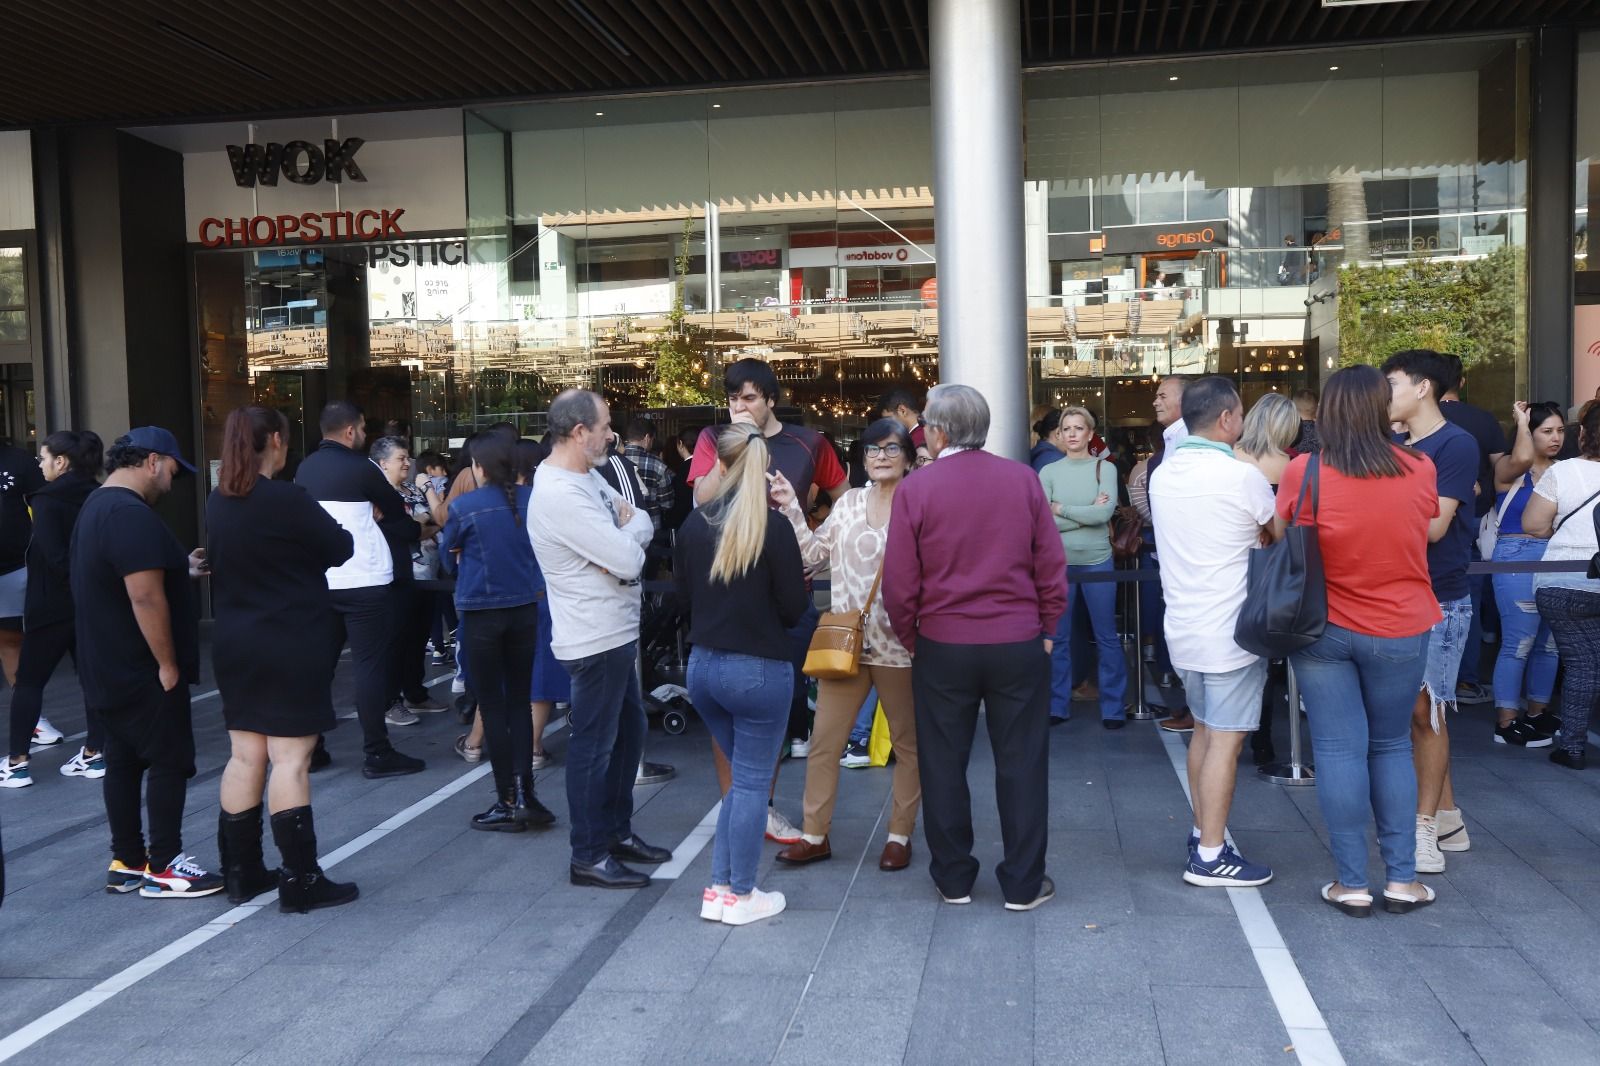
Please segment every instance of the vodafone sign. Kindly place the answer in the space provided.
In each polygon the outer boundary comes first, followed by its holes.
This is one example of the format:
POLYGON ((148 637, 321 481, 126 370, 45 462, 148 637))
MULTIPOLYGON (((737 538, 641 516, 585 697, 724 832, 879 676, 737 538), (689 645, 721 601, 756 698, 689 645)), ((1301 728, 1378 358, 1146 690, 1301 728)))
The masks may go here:
POLYGON ((934 263, 932 246, 919 246, 907 244, 892 244, 861 247, 842 247, 837 249, 837 266, 848 268, 879 267, 891 267, 934 263))

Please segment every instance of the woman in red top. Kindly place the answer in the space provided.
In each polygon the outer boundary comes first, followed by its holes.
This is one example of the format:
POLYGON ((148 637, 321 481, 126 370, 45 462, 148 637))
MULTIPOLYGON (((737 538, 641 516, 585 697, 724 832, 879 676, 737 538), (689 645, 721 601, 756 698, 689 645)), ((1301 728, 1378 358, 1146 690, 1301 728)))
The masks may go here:
POLYGON ((1415 880, 1415 807, 1417 792, 1410 737, 1411 710, 1426 664, 1428 633, 1441 616, 1431 589, 1426 554, 1429 523, 1438 513, 1435 472, 1429 458, 1391 442, 1387 429, 1390 388, 1383 376, 1369 365, 1341 369, 1327 381, 1319 417, 1320 455, 1297 457, 1284 472, 1278 494, 1278 521, 1316 527, 1326 583, 1329 619, 1323 637, 1291 658, 1308 716, 1318 773, 1317 791, 1339 879, 1323 887, 1322 898, 1350 916, 1368 917, 1374 901, 1367 882, 1367 825, 1370 812, 1387 872, 1385 909, 1401 913, 1432 902, 1435 893, 1415 880), (1302 481, 1314 479, 1296 518, 1294 513, 1302 481))

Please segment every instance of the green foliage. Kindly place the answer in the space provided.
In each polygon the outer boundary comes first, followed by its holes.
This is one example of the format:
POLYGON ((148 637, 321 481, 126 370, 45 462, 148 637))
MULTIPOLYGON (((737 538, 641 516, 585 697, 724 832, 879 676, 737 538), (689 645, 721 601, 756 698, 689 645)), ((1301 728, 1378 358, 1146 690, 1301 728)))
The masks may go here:
POLYGON ((1380 265, 1351 265, 1338 273, 1339 356, 1342 365, 1365 364, 1380 365, 1395 352, 1418 347, 1458 353, 1466 369, 1510 364, 1526 343, 1525 295, 1526 277, 1525 253, 1522 247, 1507 245, 1480 259, 1463 262, 1418 258, 1380 265))
POLYGON ((696 357, 694 339, 699 331, 687 325, 684 303, 684 285, 689 269, 689 245, 692 232, 692 219, 685 218, 679 252, 675 265, 676 274, 672 307, 667 316, 669 328, 651 345, 654 356, 654 373, 649 387, 648 402, 655 406, 694 406, 719 404, 723 399, 707 387, 702 375, 708 372, 696 357))

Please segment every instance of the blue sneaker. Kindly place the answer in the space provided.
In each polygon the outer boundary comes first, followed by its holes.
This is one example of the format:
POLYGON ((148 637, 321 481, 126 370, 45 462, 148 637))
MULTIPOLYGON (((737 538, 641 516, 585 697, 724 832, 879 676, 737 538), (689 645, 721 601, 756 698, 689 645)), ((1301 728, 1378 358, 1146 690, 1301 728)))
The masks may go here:
POLYGON ((1190 884, 1203 887, 1252 887, 1267 884, 1273 877, 1272 869, 1264 865, 1250 862, 1238 854, 1230 845, 1224 844, 1222 851, 1215 862, 1207 863, 1200 859, 1197 848, 1191 850, 1188 863, 1183 874, 1183 880, 1190 884))

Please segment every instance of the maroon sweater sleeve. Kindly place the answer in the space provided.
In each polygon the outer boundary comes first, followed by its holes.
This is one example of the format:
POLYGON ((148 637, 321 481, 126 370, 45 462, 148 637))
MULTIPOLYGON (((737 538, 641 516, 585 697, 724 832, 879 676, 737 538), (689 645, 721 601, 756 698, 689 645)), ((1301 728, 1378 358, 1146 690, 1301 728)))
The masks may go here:
POLYGON ((917 530, 920 525, 920 506, 911 497, 903 483, 892 502, 881 593, 892 629, 902 645, 914 656, 921 585, 921 562, 918 550, 917 530))
POLYGON ((1033 575, 1037 591, 1040 615, 1041 635, 1048 638, 1053 637, 1067 604, 1066 563, 1063 546, 1040 481, 1034 477, 1031 486, 1029 502, 1033 520, 1033 575))

